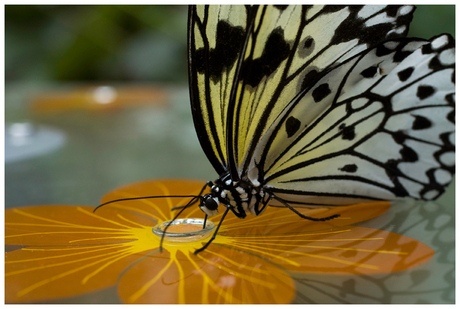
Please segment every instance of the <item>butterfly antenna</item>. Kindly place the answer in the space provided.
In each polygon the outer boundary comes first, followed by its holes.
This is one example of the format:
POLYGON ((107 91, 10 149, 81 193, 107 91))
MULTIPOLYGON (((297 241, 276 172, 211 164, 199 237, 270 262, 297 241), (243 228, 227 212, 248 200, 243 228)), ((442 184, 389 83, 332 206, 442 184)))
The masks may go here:
POLYGON ((181 206, 178 206, 171 208, 171 212, 172 211, 180 209, 183 209, 187 208, 192 205, 196 203, 201 196, 201 192, 200 195, 196 196, 190 201, 185 205, 181 206))
POLYGON ((117 202, 133 200, 144 199, 163 198, 179 198, 190 197, 197 198, 200 196, 192 195, 166 195, 162 196, 147 196, 141 197, 125 198, 113 200, 103 203, 97 206, 93 211, 93 213, 99 208, 108 204, 117 202))
POLYGON ((171 208, 171 211, 179 209, 186 208, 190 206, 190 204, 194 204, 196 202, 195 199, 196 199, 197 200, 201 197, 204 191, 207 186, 212 187, 213 183, 209 181, 202 187, 202 188, 198 194, 194 197, 196 198, 191 200, 187 205, 183 206, 178 206, 171 208))
POLYGON ((217 227, 210 240, 201 248, 196 250, 194 253, 196 255, 206 249, 211 243, 215 238, 222 223, 225 217, 229 211, 232 206, 230 205, 226 205, 226 209, 222 216, 222 217, 217 227))
POLYGON ((303 219, 307 219, 313 221, 327 221, 336 218, 340 216, 340 214, 336 214, 326 217, 321 218, 317 218, 306 216, 299 212, 294 208, 287 203, 287 202, 282 199, 275 196, 276 195, 271 195, 270 199, 272 198, 280 202, 303 219))

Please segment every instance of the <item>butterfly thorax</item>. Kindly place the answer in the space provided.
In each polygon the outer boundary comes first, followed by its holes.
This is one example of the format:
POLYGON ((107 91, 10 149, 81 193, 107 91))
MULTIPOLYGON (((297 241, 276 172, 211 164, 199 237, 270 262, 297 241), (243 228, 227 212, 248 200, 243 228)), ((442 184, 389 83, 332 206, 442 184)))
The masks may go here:
POLYGON ((230 208, 235 215, 240 218, 245 218, 248 212, 260 216, 266 205, 262 202, 268 200, 268 193, 263 190, 262 186, 255 186, 250 181, 246 180, 233 181, 231 178, 229 173, 226 173, 213 182, 210 193, 203 195, 201 200, 200 207, 207 215, 212 216, 217 214, 219 203, 232 208, 230 208))

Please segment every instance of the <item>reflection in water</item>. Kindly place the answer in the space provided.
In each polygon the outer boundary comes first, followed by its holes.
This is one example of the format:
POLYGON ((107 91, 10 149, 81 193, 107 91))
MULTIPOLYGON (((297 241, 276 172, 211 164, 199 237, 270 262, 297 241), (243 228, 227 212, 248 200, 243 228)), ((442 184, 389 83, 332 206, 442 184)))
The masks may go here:
POLYGON ((25 122, 21 123, 13 123, 6 126, 5 131, 5 163, 8 163, 20 161, 44 155, 52 152, 58 149, 64 145, 66 141, 66 137, 63 131, 58 129, 42 125, 35 125, 29 122, 25 122))
POLYGON ((376 275, 341 276, 293 273, 298 291, 295 303, 388 303, 455 303, 455 260, 454 218, 447 209, 433 202, 422 202, 409 200, 395 203, 388 212, 382 216, 361 224, 365 226, 371 226, 412 237, 421 241, 432 248, 435 252, 434 257, 427 263, 416 268, 400 272, 376 275))

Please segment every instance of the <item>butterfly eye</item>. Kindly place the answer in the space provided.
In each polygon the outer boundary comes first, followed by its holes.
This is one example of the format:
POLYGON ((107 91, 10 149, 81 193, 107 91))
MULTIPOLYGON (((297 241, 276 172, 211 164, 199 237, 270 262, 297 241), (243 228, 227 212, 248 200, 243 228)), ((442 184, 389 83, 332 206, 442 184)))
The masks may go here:
POLYGON ((209 210, 216 210, 218 208, 218 204, 214 198, 210 196, 209 196, 205 198, 205 201, 204 206, 209 210))

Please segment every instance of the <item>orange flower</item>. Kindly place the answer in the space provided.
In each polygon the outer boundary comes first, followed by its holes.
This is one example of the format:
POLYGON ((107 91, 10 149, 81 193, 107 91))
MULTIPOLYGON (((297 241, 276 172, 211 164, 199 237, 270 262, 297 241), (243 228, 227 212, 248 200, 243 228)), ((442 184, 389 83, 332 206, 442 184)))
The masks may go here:
MULTIPOLYGON (((293 301, 296 291, 290 272, 305 273, 360 274, 389 273, 415 267, 428 261, 435 254, 430 248, 413 239, 389 232, 349 225, 381 215, 389 208, 390 203, 382 202, 330 209, 299 210, 306 215, 321 217, 339 213, 341 217, 325 222, 313 222, 301 219, 289 209, 272 207, 259 217, 250 216, 243 220, 230 215, 225 219, 214 242, 204 251, 197 255, 192 254, 208 240, 176 243, 165 241, 161 253, 159 249, 160 238, 151 231, 158 224, 172 219, 176 211, 170 211, 174 206, 187 204, 189 197, 134 200, 110 204, 93 213, 93 207, 62 206, 34 206, 6 210, 6 244, 23 246, 5 254, 5 298, 8 303, 36 302, 82 294, 117 285, 120 300, 126 303, 286 303, 293 301)), ((156 195, 198 194, 204 182, 190 181, 147 181, 117 189, 104 197, 102 202, 123 198, 156 195)), ((184 211, 180 218, 204 218, 203 213, 195 206, 184 211)), ((219 223, 220 215, 212 218, 215 223, 219 223)))

